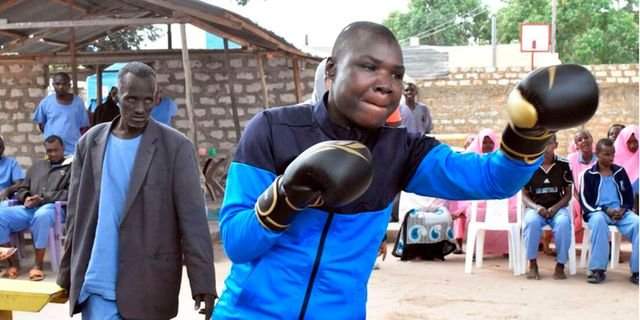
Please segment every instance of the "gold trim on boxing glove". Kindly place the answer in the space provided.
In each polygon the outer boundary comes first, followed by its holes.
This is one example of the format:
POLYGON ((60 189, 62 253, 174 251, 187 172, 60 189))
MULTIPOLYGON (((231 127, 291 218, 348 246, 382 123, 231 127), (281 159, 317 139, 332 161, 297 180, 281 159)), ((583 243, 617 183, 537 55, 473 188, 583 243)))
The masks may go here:
POLYGON ((538 158, 544 154, 544 149, 542 152, 535 154, 526 154, 518 152, 514 150, 509 147, 503 142, 501 140, 501 148, 505 149, 508 153, 522 158, 521 160, 528 164, 531 164, 535 162, 538 158))
POLYGON ((508 100, 507 99, 506 109, 512 122, 518 127, 525 128, 533 128, 537 122, 538 118, 536 109, 533 105, 523 98, 517 86, 509 93, 508 100))
POLYGON ((544 134, 543 134, 539 136, 533 136, 525 135, 519 132, 513 123, 509 123, 509 125, 514 133, 520 137, 524 139, 531 140, 545 140, 549 138, 552 134, 549 130, 545 130, 544 134))
POLYGON ((301 211, 305 208, 299 208, 291 203, 288 198, 288 197, 285 196, 284 199, 287 205, 292 209, 296 211, 301 211))
POLYGON ((359 152, 354 149, 363 149, 364 145, 360 144, 352 143, 351 144, 342 146, 343 145, 331 145, 323 146, 315 150, 314 154, 328 150, 337 149, 339 149, 349 153, 357 156, 363 159, 368 162, 369 160, 363 155, 359 152))
POLYGON ((549 83, 548 86, 548 90, 551 90, 554 84, 556 72, 556 67, 554 66, 552 66, 547 69, 547 70, 549 78, 548 79, 549 83))
POLYGON ((266 211, 263 211, 261 207, 260 206, 260 196, 256 202, 255 208, 257 213, 261 216, 265 217, 269 215, 275 208, 277 203, 277 189, 278 181, 280 178, 279 176, 276 180, 276 182, 272 183, 271 187, 272 191, 272 202, 269 207, 266 211))

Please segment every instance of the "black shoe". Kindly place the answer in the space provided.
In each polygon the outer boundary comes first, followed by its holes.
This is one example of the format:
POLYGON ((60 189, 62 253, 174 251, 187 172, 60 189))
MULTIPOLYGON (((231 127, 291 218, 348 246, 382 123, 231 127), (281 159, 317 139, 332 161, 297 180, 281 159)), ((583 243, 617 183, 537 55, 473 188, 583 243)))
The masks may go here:
POLYGON ((606 278, 606 275, 604 270, 592 270, 590 275, 587 278, 587 282, 591 283, 596 284, 603 282, 606 278))
POLYGON ((634 273, 633 272, 629 280, 634 284, 637 285, 639 284, 639 273, 637 272, 634 273))

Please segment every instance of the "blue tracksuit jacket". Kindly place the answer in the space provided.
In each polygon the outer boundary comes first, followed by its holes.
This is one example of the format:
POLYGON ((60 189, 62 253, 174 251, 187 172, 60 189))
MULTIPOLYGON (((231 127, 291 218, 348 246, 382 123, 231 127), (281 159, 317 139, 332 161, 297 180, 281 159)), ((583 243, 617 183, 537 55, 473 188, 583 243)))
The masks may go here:
POLYGON ((317 105, 301 105, 270 109, 256 115, 247 125, 228 173, 227 187, 220 215, 220 231, 225 250, 233 264, 214 314, 214 319, 365 319, 367 284, 379 245, 386 231, 394 196, 401 190, 446 199, 474 199, 507 198, 522 188, 539 166, 539 161, 530 165, 510 159, 498 151, 484 157, 470 153, 460 154, 430 137, 408 134, 406 129, 385 127, 373 131, 337 126, 330 121, 324 102, 320 101, 317 105), (308 147, 325 140, 357 140, 368 146, 373 156, 374 178, 369 190, 357 200, 344 207, 329 211, 323 208, 307 209, 297 214, 287 230, 278 234, 266 229, 256 219, 254 208, 257 198, 285 169, 289 163, 308 147))

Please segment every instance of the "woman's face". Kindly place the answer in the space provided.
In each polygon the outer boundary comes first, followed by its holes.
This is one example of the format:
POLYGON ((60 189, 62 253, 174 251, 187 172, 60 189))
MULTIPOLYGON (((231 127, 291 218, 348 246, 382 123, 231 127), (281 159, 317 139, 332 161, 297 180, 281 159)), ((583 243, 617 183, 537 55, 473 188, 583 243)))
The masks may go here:
POLYGON ((637 152, 638 148, 639 147, 637 137, 636 139, 635 134, 632 134, 627 141, 627 147, 629 151, 633 153, 637 152))
POLYGON ((483 138, 482 145, 482 153, 489 153, 493 151, 495 144, 492 139, 488 136, 486 136, 483 138))

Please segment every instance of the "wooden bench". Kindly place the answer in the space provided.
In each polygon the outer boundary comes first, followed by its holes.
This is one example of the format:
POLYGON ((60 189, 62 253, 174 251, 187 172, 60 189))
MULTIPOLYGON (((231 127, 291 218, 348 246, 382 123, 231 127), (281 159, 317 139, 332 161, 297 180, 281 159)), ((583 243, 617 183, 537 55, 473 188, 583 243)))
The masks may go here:
POLYGON ((62 289, 56 283, 50 282, 37 282, 24 280, 4 279, 0 279, 0 320, 13 320, 13 311, 39 312, 48 303, 66 303, 67 298, 62 289))

